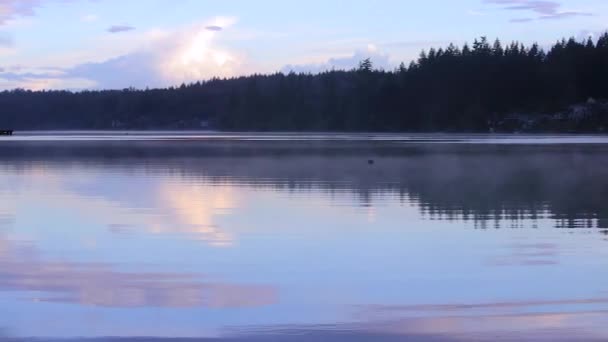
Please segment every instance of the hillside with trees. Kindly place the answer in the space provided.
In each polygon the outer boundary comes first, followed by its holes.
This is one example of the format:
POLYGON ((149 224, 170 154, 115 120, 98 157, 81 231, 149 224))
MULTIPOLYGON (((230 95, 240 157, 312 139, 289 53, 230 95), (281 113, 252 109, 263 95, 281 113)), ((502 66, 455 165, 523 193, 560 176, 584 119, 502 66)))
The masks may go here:
POLYGON ((258 131, 323 131, 432 132, 545 131, 600 132, 608 127, 608 32, 596 40, 578 41, 573 38, 559 41, 546 51, 537 44, 529 46, 514 42, 505 45, 497 40, 492 42, 483 37, 463 46, 451 45, 422 52, 417 60, 408 65, 402 63, 396 70, 375 70, 370 60, 364 60, 356 70, 337 70, 314 74, 280 73, 208 80, 164 89, 136 89, 85 91, 32 91, 19 89, 0 92, 0 127, 22 130, 31 129, 203 129, 258 131))

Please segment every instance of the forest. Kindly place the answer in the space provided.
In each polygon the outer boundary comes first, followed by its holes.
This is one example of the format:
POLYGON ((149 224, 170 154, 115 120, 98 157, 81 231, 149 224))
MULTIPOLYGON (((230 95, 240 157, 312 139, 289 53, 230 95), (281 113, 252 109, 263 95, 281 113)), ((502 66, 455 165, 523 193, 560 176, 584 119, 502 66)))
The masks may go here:
POLYGON ((458 132, 602 132, 608 125, 608 31, 596 40, 562 39, 546 50, 537 44, 527 46, 517 41, 505 44, 482 37, 462 46, 451 45, 422 52, 417 60, 407 64, 403 63, 394 70, 377 70, 369 59, 361 61, 359 67, 352 70, 333 70, 317 74, 295 73, 279 73, 220 79, 216 78, 164 89, 142 89, 63 91, 33 91, 18 89, 0 92, 0 128, 20 130, 47 129, 203 129, 245 131, 458 132))

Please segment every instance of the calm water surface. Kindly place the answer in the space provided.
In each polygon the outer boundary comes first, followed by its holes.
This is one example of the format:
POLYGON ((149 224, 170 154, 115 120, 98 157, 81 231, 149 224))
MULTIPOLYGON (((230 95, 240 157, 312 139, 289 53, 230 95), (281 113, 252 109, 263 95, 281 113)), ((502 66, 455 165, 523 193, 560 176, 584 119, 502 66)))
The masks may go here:
POLYGON ((63 133, 36 133, 0 138, 0 337, 57 339, 104 336, 296 341, 317 340, 396 341, 547 340, 607 340, 608 331, 608 138, 571 136, 319 135, 274 134, 270 135, 141 133, 119 134, 93 132, 63 133))

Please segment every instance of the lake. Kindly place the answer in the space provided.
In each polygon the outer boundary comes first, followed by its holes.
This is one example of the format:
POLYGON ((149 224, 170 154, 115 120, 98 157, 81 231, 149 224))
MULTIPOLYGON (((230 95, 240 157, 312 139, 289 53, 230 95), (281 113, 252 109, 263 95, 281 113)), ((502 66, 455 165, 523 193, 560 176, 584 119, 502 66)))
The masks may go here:
POLYGON ((342 341, 435 341, 608 340, 608 136, 292 134, 231 134, 160 132, 33 132, 0 139, 0 339, 18 340, 34 337, 48 340, 113 337, 203 338, 232 341, 342 341))

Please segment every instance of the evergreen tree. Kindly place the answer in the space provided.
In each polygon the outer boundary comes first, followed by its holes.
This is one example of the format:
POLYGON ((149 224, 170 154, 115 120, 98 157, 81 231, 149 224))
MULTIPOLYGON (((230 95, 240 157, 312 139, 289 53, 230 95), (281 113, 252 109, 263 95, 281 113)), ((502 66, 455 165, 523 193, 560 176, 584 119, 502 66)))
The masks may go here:
POLYGON ((359 64, 358 70, 361 72, 371 72, 373 69, 373 64, 370 58, 367 58, 362 61, 359 64))
POLYGON ((211 128, 231 130, 295 130, 376 131, 485 131, 497 128, 508 130, 529 129, 567 131, 596 131, 608 126, 608 31, 596 40, 562 39, 545 52, 537 43, 528 46, 516 41, 504 45, 497 39, 490 45, 486 37, 477 38, 471 47, 466 43, 461 47, 451 44, 421 52, 419 58, 408 65, 402 63, 392 72, 375 70, 370 58, 363 59, 355 70, 332 70, 318 74, 289 72, 222 79, 218 78, 161 89, 133 89, 70 92, 66 91, 32 91, 20 89, 0 92, 0 126, 15 129, 195 129, 209 124, 211 128), (565 111, 571 105, 585 102, 590 98, 594 99, 593 113, 576 119, 548 121, 546 114, 565 111), (539 122, 534 128, 509 123, 515 113, 527 113, 526 122, 539 122))

